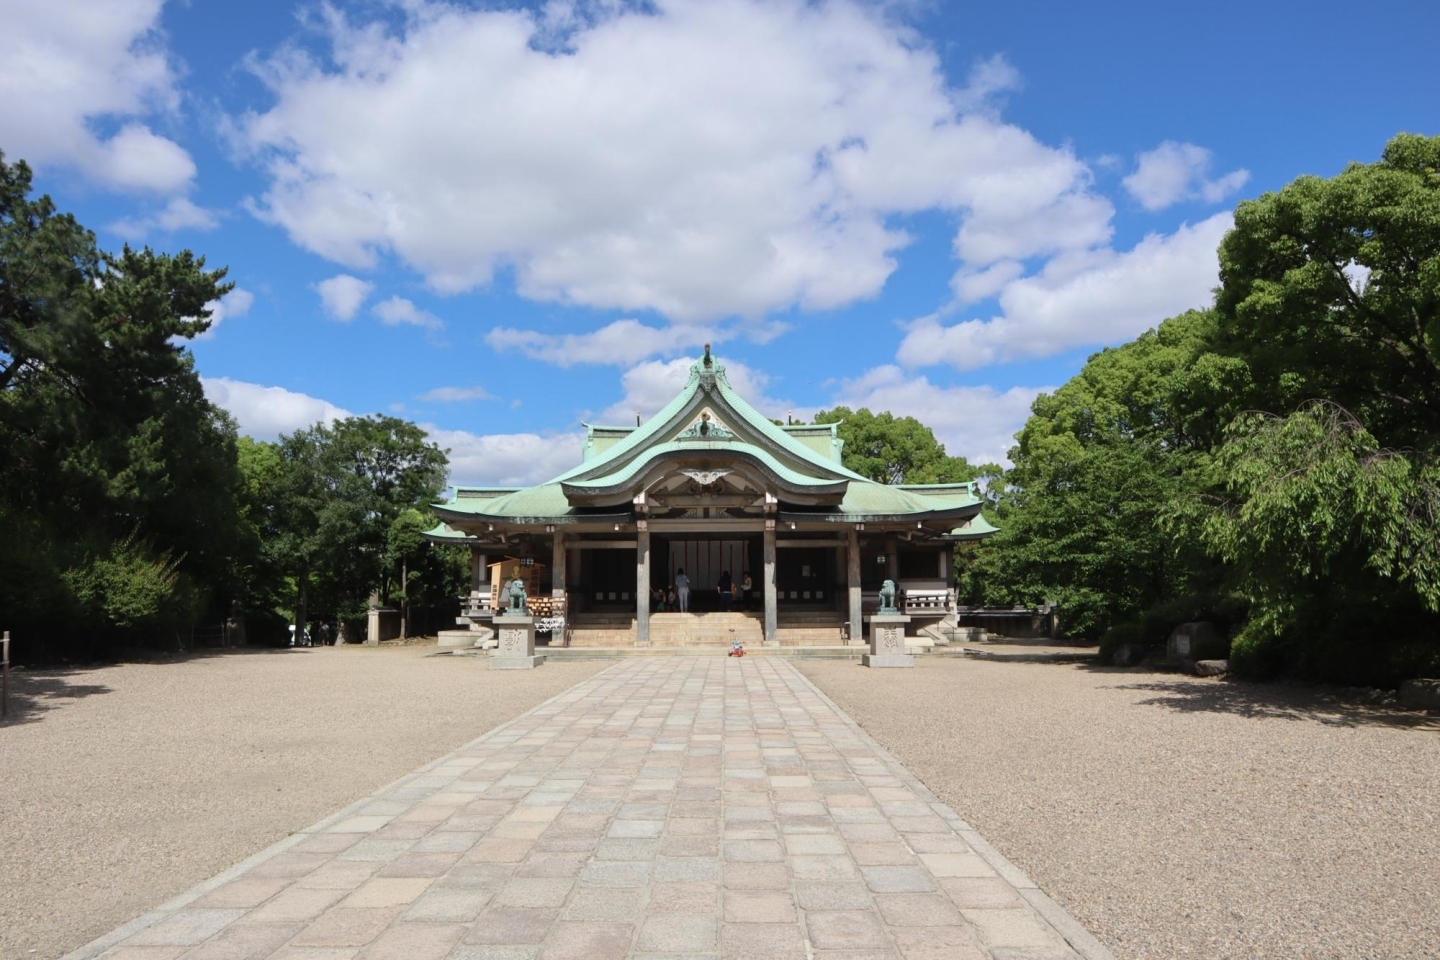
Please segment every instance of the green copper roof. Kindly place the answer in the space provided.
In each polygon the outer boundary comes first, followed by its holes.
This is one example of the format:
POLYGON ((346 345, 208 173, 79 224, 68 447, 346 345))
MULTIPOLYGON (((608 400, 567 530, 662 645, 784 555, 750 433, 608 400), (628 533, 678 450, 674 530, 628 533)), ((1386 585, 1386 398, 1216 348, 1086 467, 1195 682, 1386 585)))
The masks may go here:
MULTIPOLYGON (((583 462, 546 483, 530 488, 460 488, 436 513, 443 522, 489 522, 513 524, 623 522, 631 520, 630 490, 644 488, 652 471, 659 474, 667 463, 700 464, 747 462, 781 497, 780 515, 790 521, 875 522, 919 521, 934 524, 966 521, 951 535, 972 538, 995 532, 978 514, 982 502, 971 483, 891 486, 875 482, 842 466, 838 424, 775 424, 738 395, 729 384, 724 367, 713 360, 707 347, 705 358, 692 365, 686 386, 662 409, 638 427, 588 425, 583 462)), ((436 540, 464 539, 443 525, 431 533, 436 540)))
POLYGON ((588 476, 582 481, 571 481, 567 486, 591 489, 621 486, 643 472, 647 466, 672 454, 700 454, 709 453, 732 456, 738 453, 754 458, 785 482, 795 487, 835 486, 836 480, 832 477, 814 477, 789 468, 764 449, 755 445, 725 440, 701 441, 684 440, 663 443, 643 451, 613 473, 600 476, 588 476))
POLYGON ((607 449, 595 450, 590 458, 554 479, 560 481, 585 480, 617 472, 631 456, 639 456, 650 444, 667 442, 688 423, 688 414, 698 415, 699 409, 706 406, 718 407, 717 413, 736 434, 729 443, 747 443, 742 433, 753 434, 776 460, 791 460, 788 468, 797 473, 815 471, 832 479, 866 480, 862 476, 845 468, 835 460, 789 434, 751 406, 730 387, 723 365, 714 362, 707 351, 706 357, 692 365, 687 384, 662 410, 607 449))
POLYGON ((951 530, 946 539, 965 540, 978 540, 999 533, 999 529, 995 527, 981 514, 977 513, 974 517, 964 524, 951 530))
POLYGON ((842 463, 843 440, 838 437, 838 423, 826 424, 787 424, 782 427, 786 434, 794 438, 822 456, 835 463, 842 463))

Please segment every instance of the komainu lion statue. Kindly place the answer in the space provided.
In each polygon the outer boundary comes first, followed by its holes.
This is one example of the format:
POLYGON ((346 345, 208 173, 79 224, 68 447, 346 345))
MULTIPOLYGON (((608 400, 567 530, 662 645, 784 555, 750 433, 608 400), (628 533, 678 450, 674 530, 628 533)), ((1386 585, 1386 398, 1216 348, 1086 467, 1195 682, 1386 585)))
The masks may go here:
POLYGON ((895 581, 886 579, 883 583, 879 593, 880 606, 879 613, 898 613, 896 604, 897 591, 895 581))

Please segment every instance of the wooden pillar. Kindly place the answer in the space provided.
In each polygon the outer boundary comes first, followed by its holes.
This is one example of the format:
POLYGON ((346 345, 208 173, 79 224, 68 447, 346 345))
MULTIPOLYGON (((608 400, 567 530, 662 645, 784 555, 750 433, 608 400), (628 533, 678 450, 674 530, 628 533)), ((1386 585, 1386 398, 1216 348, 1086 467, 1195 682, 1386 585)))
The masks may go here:
POLYGON ((763 643, 768 644, 778 643, 777 630, 776 558, 775 525, 774 519, 766 519, 763 537, 763 574, 764 622, 763 643))
POLYGON ((650 548, 650 538, 647 521, 637 521, 636 559, 636 646, 648 646, 650 638, 649 633, 650 548))
POLYGON ((885 541, 886 561, 886 572, 883 579, 894 580, 898 589, 899 585, 898 560, 898 540, 890 538, 885 541))
POLYGON ((852 525, 849 531, 847 554, 848 613, 850 626, 849 643, 857 643, 863 641, 864 637, 862 614, 861 560, 858 528, 852 525))
POLYGON ((487 555, 478 547, 472 545, 470 560, 471 569, 470 586, 470 591, 472 595, 485 592, 489 585, 488 574, 487 555))
POLYGON ((552 559, 552 598, 564 598, 566 594, 566 588, 567 572, 566 568, 567 554, 564 535, 557 530, 553 536, 552 559))

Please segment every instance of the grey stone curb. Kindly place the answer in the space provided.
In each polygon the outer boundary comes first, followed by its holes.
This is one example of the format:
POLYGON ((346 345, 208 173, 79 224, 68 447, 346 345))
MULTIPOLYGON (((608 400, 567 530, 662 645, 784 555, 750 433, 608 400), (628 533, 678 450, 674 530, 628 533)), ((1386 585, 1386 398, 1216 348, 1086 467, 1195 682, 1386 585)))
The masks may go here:
MULTIPOLYGON (((489 730, 452 751, 382 787, 313 824, 295 832, 270 846, 116 929, 63 956, 60 960, 91 960, 123 940, 168 918, 192 902, 315 834, 352 815, 361 808, 393 790, 421 777, 487 738, 560 700, 573 690, 577 683, 517 716, 489 730)), ((598 678, 622 665, 623 661, 598 671, 580 684, 598 678)))
POLYGON ((927 800, 940 816, 950 822, 955 829, 1000 876, 1015 888, 1025 901, 1085 960, 1117 960, 1114 954, 1087 931, 1074 918, 941 800, 806 676, 787 662, 793 673, 842 719, 865 742, 889 765, 893 774, 906 783, 908 787, 927 800))

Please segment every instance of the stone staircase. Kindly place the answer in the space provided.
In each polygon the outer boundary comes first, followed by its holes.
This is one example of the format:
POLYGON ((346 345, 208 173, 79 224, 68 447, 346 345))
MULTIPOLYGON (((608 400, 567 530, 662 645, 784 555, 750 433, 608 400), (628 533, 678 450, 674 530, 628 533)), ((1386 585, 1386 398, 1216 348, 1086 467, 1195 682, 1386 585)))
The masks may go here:
POLYGON ((635 615, 618 612, 587 612, 572 615, 571 632, 569 646, 573 648, 595 647, 606 648, 629 647, 635 644, 635 615))
POLYGON ((786 609, 782 607, 777 613, 777 638, 781 646, 814 646, 837 645, 842 644, 842 617, 834 610, 786 609))
MULTIPOLYGON (((753 611, 695 613, 655 612, 650 615, 650 649, 679 647, 728 648, 735 638, 749 648, 760 648, 763 640, 763 614, 753 611)), ((842 633, 839 613, 826 610, 780 610, 777 621, 777 639, 783 647, 840 646, 842 633)), ((569 647, 575 648, 620 648, 635 646, 635 619, 633 615, 619 612, 586 612, 573 617, 569 647)))
POLYGON ((762 645, 763 637, 763 620, 760 614, 753 612, 732 611, 732 612, 683 613, 675 612, 652 613, 650 619, 650 638, 652 647, 668 647, 689 646, 729 648, 733 639, 737 639, 747 647, 762 645))

